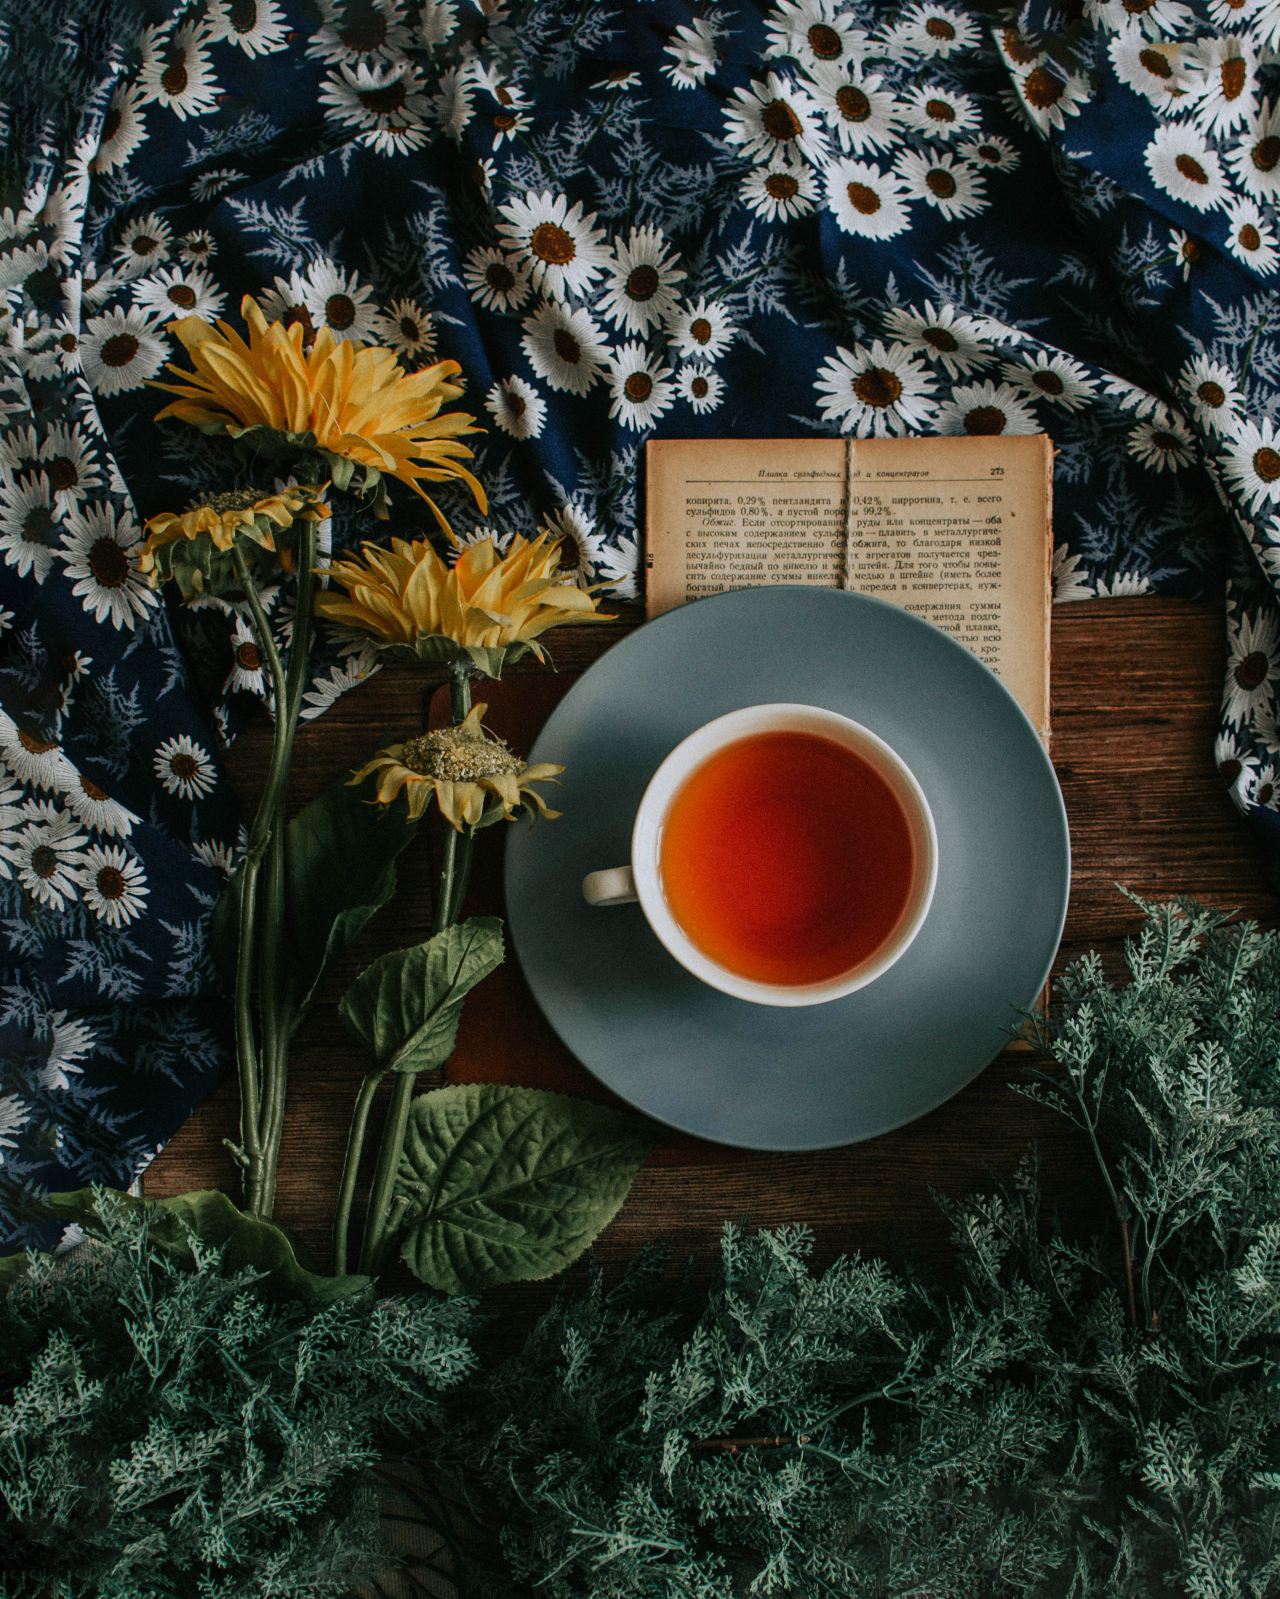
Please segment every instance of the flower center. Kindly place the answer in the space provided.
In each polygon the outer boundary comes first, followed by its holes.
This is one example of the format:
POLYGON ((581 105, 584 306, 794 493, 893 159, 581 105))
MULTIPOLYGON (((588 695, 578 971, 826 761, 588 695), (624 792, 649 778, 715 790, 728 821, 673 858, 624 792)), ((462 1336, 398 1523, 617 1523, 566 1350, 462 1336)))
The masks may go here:
POLYGON ((1064 383, 1056 373, 1048 370, 1041 370, 1034 373, 1032 380, 1035 387, 1047 394, 1053 396, 1060 396, 1064 391, 1064 383))
POLYGON ((363 105, 369 110, 378 115, 390 114, 403 108, 406 101, 406 88, 402 78, 374 89, 360 91, 359 97, 363 105))
POLYGON ((494 114, 492 121, 493 126, 497 132, 509 132, 517 126, 517 118, 514 114, 507 112, 494 114))
POLYGON ((657 271, 652 265, 642 264, 631 271, 626 281, 626 294, 634 301, 643 302, 652 298, 660 286, 660 279, 657 271))
POLYGON ((421 341, 422 335, 418 322, 410 316, 404 315, 399 320, 399 328, 403 339, 410 344, 416 344, 421 341))
POLYGON ((573 260, 576 254, 576 247, 572 236, 563 228, 553 223, 545 222, 537 225, 531 234, 530 247, 533 253, 548 264, 562 266, 573 260))
POLYGON ((57 868, 57 854, 50 846, 41 845, 34 850, 31 857, 31 867, 36 876, 42 879, 47 879, 53 877, 57 868))
POLYGON ((1255 797, 1257 804, 1264 806, 1269 804, 1275 792, 1275 786, 1269 782, 1261 785, 1256 792, 1255 797))
POLYGON ((115 866, 108 866, 101 869, 96 876, 96 888, 103 899, 114 900, 124 897, 127 886, 124 874, 115 866))
POLYGON ((339 39, 352 51, 365 52, 382 47, 386 37, 386 17, 376 11, 371 11, 368 15, 349 23, 339 30, 339 39))
POLYGON ((239 666, 246 671, 253 672, 260 670, 262 663, 262 657, 259 648, 254 642, 247 640, 240 643, 235 650, 235 657, 239 666))
POLYGON ((1201 252, 1197 241, 1189 237, 1182 243, 1181 252, 1183 260, 1190 264, 1198 260, 1201 252))
POLYGON ((713 331, 711 322, 706 317, 697 317, 690 323, 690 334, 694 341, 702 345, 707 344, 712 339, 713 331))
POLYGON ((1234 676, 1239 686, 1247 691, 1252 691, 1259 687, 1267 677, 1268 659, 1266 653, 1255 651, 1243 657, 1235 667, 1234 676))
POLYGON ((48 505, 38 504, 26 511, 22 524, 22 537, 25 542, 46 547, 51 547, 58 542, 56 535, 56 523, 48 505))
POLYGON ((1160 430, 1153 430, 1150 441, 1159 449, 1173 453, 1180 451, 1182 442, 1177 436, 1169 432, 1160 430))
POLYGON ((140 347, 137 338, 130 334, 116 334, 105 341, 101 351, 101 358, 104 365, 114 368, 122 368, 128 366, 137 355, 140 347))
POLYGON ((20 728, 18 734, 19 743, 29 753, 37 756, 49 753, 57 748, 56 742, 39 739, 20 728))
POLYGON ((871 114, 872 107, 868 95, 861 89, 853 85, 845 85, 838 90, 835 97, 836 105, 844 119, 853 122, 866 121, 871 114))
POLYGON ((1261 236, 1257 227, 1250 223, 1246 223, 1240 229, 1238 235, 1238 242, 1245 249, 1249 251, 1256 251, 1262 243, 1261 236))
POLYGON ((1274 482, 1280 479, 1280 452, 1271 447, 1264 446, 1255 452, 1253 459, 1254 470, 1263 481, 1274 482))
POLYGON ((1003 37, 1005 52, 1012 61, 1021 65, 1033 64, 1040 52, 1023 39, 1017 29, 1011 27, 1004 30, 1003 37))
POLYGON ((1065 83, 1042 65, 1031 70, 1024 82, 1023 91, 1028 103, 1039 109, 1046 109, 1054 105, 1061 97, 1065 90, 1065 83))
POLYGON ((105 801, 109 798, 106 792, 82 774, 79 777, 79 783, 83 793, 91 802, 100 803, 105 801))
POLYGON ((188 74, 185 64, 180 60, 175 60, 166 69, 160 79, 161 86, 166 93, 173 96, 179 95, 186 89, 188 82, 188 74))
POLYGON ((513 417, 518 418, 523 416, 527 408, 525 400, 517 393, 507 391, 506 398, 507 409, 513 417))
POLYGON ((980 406, 974 408, 967 413, 964 420, 966 432, 971 435, 995 435, 1004 432, 1006 417, 1002 410, 995 406, 980 406))
POLYGON ((126 582, 129 571, 129 560, 118 543, 112 538, 104 537, 96 540, 89 551, 88 564, 95 579, 103 588, 118 588, 126 582))
POLYGON ((709 392, 709 384, 706 378, 702 376, 697 376, 692 381, 690 387, 691 394, 696 398, 704 398, 709 392))
POLYGON ((167 291, 167 298, 174 304, 183 309, 189 310, 197 304, 197 295, 187 284, 177 283, 170 286, 167 291))
POLYGON ((1226 394, 1224 388, 1216 382, 1211 380, 1206 380, 1198 386, 1196 392, 1198 398, 1207 405, 1214 408, 1221 407, 1226 402, 1226 394))
POLYGON ((485 269, 485 280, 488 286, 502 293, 508 293, 515 287, 516 279, 514 273, 504 262, 492 262, 485 269))
POLYGON ((1124 10, 1134 15, 1140 15, 1150 10, 1156 0, 1123 0, 1124 10))
POLYGON ((557 547, 557 559, 558 569, 565 571, 575 571, 580 569, 582 565, 582 552, 575 539, 565 536, 557 547))
POLYGON ((995 163, 1000 160, 1001 152, 997 146, 985 143, 977 147, 976 153, 981 160, 990 163, 995 163))
POLYGON ((299 324, 303 330, 303 346, 308 349, 314 343, 316 332, 309 310, 304 306, 290 306, 281 316, 281 323, 286 329, 299 324))
POLYGON ((1242 763, 1237 758, 1229 758, 1219 764, 1218 770, 1221 778, 1225 785, 1230 786, 1235 783, 1242 770, 1242 763))
POLYGON ((229 10, 229 17, 233 30, 242 34, 247 34, 253 30, 257 22, 257 9, 256 0, 232 0, 229 10))
POLYGON ((941 40, 950 41, 956 39, 956 31, 953 25, 943 18, 935 16, 929 18, 925 25, 925 31, 930 37, 941 40))
POLYGON ((902 384, 895 374, 886 369, 873 367, 865 370, 858 375, 853 386, 855 395, 864 405, 881 408, 894 404, 902 394, 902 384))
POLYGON ((761 114, 761 125, 770 136, 780 141, 788 141, 797 137, 802 131, 801 123, 795 112, 788 102, 780 98, 774 100, 765 106, 761 114))
POLYGON ((74 353, 78 348, 78 340, 77 336, 71 333, 65 333, 60 338, 58 342, 61 349, 68 354, 74 353))
POLYGON ((881 207, 882 202, 878 194, 870 186, 859 183, 848 183, 847 188, 848 198, 854 209, 863 215, 869 216, 875 214, 881 207))
POLYGON ((104 120, 102 132, 102 144, 108 144, 114 138, 122 123, 122 114, 118 107, 112 107, 104 120))
POLYGON ((78 483, 79 479, 75 463, 69 457, 61 456, 48 461, 47 467, 50 483, 55 491, 68 490, 78 483))
POLYGON ((576 364, 581 360, 582 352, 580 343, 565 328, 557 328, 553 338, 553 344, 556 352, 566 364, 576 364))
POLYGON ((404 743, 397 752, 400 763, 419 775, 443 781, 472 782, 502 775, 518 775, 525 770, 525 763, 501 740, 490 735, 466 736, 457 728, 447 728, 426 733, 404 743))
POLYGON ((793 175, 779 173, 771 173, 764 182, 765 191, 774 199, 785 202, 795 198, 799 189, 799 182, 793 175))
POLYGON ((1244 88, 1246 79, 1246 63, 1242 57, 1232 57, 1223 61, 1220 67, 1220 77, 1224 98, 1231 100, 1238 98, 1244 88))
POLYGON ((624 392, 628 398, 634 402, 643 402, 651 396, 653 388, 653 381, 649 374, 642 372, 631 373, 626 380, 624 386, 624 392))
POLYGON ((1264 172, 1272 172, 1280 161, 1280 136, 1268 135, 1256 144, 1251 153, 1251 159, 1255 169, 1264 172))
POLYGON ((1173 76, 1173 68, 1166 55, 1162 51, 1149 47, 1141 50, 1139 54, 1139 63, 1153 76, 1166 80, 1173 76))
POLYGON ((817 59, 830 60, 838 58, 842 54, 843 48, 841 38, 835 29, 825 24, 815 24, 808 29, 807 37, 810 48, 817 59))
POLYGON ((1178 172, 1189 181, 1198 184, 1206 184, 1208 180, 1207 174, 1202 165, 1191 156, 1184 152, 1177 155, 1174 165, 1178 172))
POLYGON ((169 762, 171 773, 180 780, 190 780, 198 774, 199 766, 194 756, 186 752, 178 752, 171 756, 169 762))
POLYGON ((930 192, 939 198, 949 199, 957 193, 957 184, 953 175, 944 169, 932 169, 926 176, 926 185, 930 192))
POLYGON ((325 304, 325 318, 330 327, 340 329, 350 328, 355 319, 356 309, 353 301, 348 295, 340 293, 329 297, 325 304))
POLYGON ((950 353, 959 348, 958 340, 947 330, 936 327, 923 329, 921 336, 925 342, 941 353, 950 353))
POLYGON ((925 105, 925 112, 930 120, 941 123, 950 123, 955 121, 956 114, 952 104, 937 98, 930 98, 925 105))

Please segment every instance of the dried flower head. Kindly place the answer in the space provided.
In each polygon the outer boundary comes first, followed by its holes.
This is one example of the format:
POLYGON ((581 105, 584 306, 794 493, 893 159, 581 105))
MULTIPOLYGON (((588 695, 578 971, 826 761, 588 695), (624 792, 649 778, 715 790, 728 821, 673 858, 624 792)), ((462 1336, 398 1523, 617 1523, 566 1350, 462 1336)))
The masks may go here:
POLYGON ((225 594, 241 587, 233 552, 238 548, 256 577, 292 569, 299 522, 327 519, 331 510, 320 498, 325 486, 306 484, 272 492, 257 488, 227 491, 194 503, 183 513, 160 513, 145 522, 147 538, 138 562, 153 586, 172 578, 188 600, 202 593, 225 594))

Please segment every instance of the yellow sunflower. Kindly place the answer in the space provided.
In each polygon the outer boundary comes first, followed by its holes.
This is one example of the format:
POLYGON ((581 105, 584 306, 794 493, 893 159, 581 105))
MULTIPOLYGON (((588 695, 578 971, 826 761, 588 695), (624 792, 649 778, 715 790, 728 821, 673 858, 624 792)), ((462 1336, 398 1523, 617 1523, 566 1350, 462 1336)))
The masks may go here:
POLYGON ((565 768, 546 762, 529 766, 502 741, 480 725, 487 706, 478 702, 459 725, 427 733, 384 749, 350 778, 353 785, 377 771, 377 801, 387 806, 404 793, 410 818, 418 821, 434 796, 442 814, 456 830, 476 830, 502 819, 513 820, 521 808, 552 820, 561 814, 548 807, 534 785, 554 780, 565 768))
POLYGON ((400 479, 428 502, 443 527, 447 524, 421 483, 461 479, 482 509, 488 504, 481 484, 461 462, 473 454, 458 436, 481 431, 467 412, 440 412, 443 405, 462 396, 462 387, 447 380, 461 370, 456 361, 442 361, 413 374, 405 373, 391 350, 354 340, 337 340, 328 328, 321 328, 310 348, 305 348, 302 324, 270 323, 252 296, 245 296, 240 308, 248 329, 247 343, 227 322, 210 323, 197 316, 182 317, 170 325, 196 368, 192 373, 170 364, 168 370, 182 381, 152 385, 179 396, 156 415, 176 418, 208 431, 245 439, 266 451, 317 450, 325 457, 335 487, 348 488, 358 467, 363 470, 362 488, 378 493, 378 509, 384 509, 383 476, 400 479))
POLYGON ((421 660, 450 662, 468 660, 488 677, 500 677, 504 665, 530 650, 544 659, 539 635, 562 623, 612 620, 598 611, 596 597, 563 580, 559 570, 558 540, 542 534, 531 540, 515 535, 507 553, 500 557, 491 538, 466 546, 450 569, 425 538, 410 542, 393 538, 390 550, 366 543, 358 557, 336 560, 330 569, 331 579, 348 593, 327 592, 316 599, 317 612, 329 619, 371 634, 385 649, 410 650, 421 660))
POLYGON ((221 493, 180 513, 160 513, 145 522, 146 541, 139 555, 139 566, 153 586, 173 578, 187 599, 206 592, 218 594, 239 587, 240 581, 232 553, 238 546, 256 574, 271 566, 292 570, 293 552, 289 531, 300 521, 320 521, 330 516, 330 508, 318 497, 325 491, 320 485, 296 485, 274 493, 252 488, 221 493))

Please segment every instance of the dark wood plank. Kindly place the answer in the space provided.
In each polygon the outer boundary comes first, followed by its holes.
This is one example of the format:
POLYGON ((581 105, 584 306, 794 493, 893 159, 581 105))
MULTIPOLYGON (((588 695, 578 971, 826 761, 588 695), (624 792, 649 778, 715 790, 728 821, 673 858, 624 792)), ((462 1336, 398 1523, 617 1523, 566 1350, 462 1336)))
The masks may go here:
MULTIPOLYGON (((1182 893, 1271 922, 1275 901, 1262 885, 1253 841, 1222 789, 1211 759, 1224 653, 1220 606, 1147 598, 1060 606, 1053 619, 1053 754, 1070 816, 1074 855, 1072 899, 1059 963, 1094 945, 1118 965, 1121 941, 1141 917, 1115 884, 1156 899, 1182 893)), ((845 1247, 943 1260, 948 1246, 931 1192, 958 1194, 1014 1168, 1031 1139, 1041 1144, 1048 1194, 1070 1227, 1090 1226, 1101 1214, 1088 1163, 1067 1130, 1014 1091, 1034 1065, 1026 1054, 1006 1053, 950 1104, 906 1128, 852 1148, 799 1156, 733 1152, 674 1135, 662 1141, 597 1251, 607 1265, 646 1243, 663 1240, 700 1271, 714 1255, 719 1228, 726 1219, 810 1224, 823 1257, 845 1247)), ((327 982, 323 1001, 299 1033, 276 1216, 310 1246, 323 1251, 360 1062, 335 1021, 331 1003, 371 956, 425 935, 431 873, 427 850, 416 846, 403 870, 401 896, 327 982)), ((562 1050, 510 964, 471 1000, 451 1074, 458 1080, 496 1077, 596 1096, 605 1092, 562 1050)), ((300 733, 295 768, 294 800, 304 802, 363 758, 376 729, 402 734, 421 726, 427 680, 413 669, 387 669, 300 733)), ((147 1176, 147 1192, 159 1195, 216 1184, 237 1191, 219 1140, 235 1126, 235 1086, 229 1082, 181 1131, 147 1176)), ((229 756, 233 778, 249 802, 264 771, 269 732, 263 722, 244 733, 229 756)), ((556 662, 566 669, 584 666, 618 638, 617 629, 576 629, 557 637, 556 662)), ((500 911, 496 844, 485 837, 470 908, 500 911)), ((502 688, 544 715, 558 689, 544 679, 523 679, 502 688)), ((545 1288, 504 1290, 498 1304, 519 1323, 546 1299, 545 1288)))

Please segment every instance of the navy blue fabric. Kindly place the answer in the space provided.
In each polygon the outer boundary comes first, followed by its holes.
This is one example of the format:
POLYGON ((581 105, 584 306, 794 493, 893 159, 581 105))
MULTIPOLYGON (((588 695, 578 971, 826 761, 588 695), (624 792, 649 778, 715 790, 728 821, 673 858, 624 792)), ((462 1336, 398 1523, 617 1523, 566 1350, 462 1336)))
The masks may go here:
MULTIPOLYGON (((462 362, 469 406, 487 426, 475 464, 492 497, 487 520, 458 492, 442 500, 461 537, 555 529, 578 580, 635 596, 641 449, 646 438, 1047 430, 1055 442, 1056 597, 1224 591, 1231 654, 1216 759, 1237 804, 1275 847, 1280 461, 1273 425, 1280 391, 1278 3, 1090 0, 1070 24, 1054 10, 811 0, 705 5, 557 0, 478 6, 467 0, 205 0, 154 12, 135 53, 102 44, 70 120, 47 119, 27 148, 23 193, 0 218, 3 366, 0 370, 0 919, 8 946, 0 989, 0 1233, 26 1238, 21 1199, 34 1188, 135 1175, 214 1082, 226 1049, 204 945, 209 911, 241 843, 218 755, 251 695, 267 695, 242 618, 218 603, 184 609, 144 588, 132 567, 143 518, 228 484, 229 451, 177 424, 152 425, 172 315, 229 313, 252 291, 276 315, 395 345, 410 368, 446 356, 462 362)), ((308 716, 377 668, 357 639, 324 629, 308 716)), ((330 531, 336 547, 379 530, 344 502, 330 531)), ((420 505, 403 492, 383 533, 423 529, 420 505)), ((272 622, 287 643, 293 591, 287 582, 270 595, 272 622)), ((84 56, 86 36, 68 28, 51 46, 84 56)))

